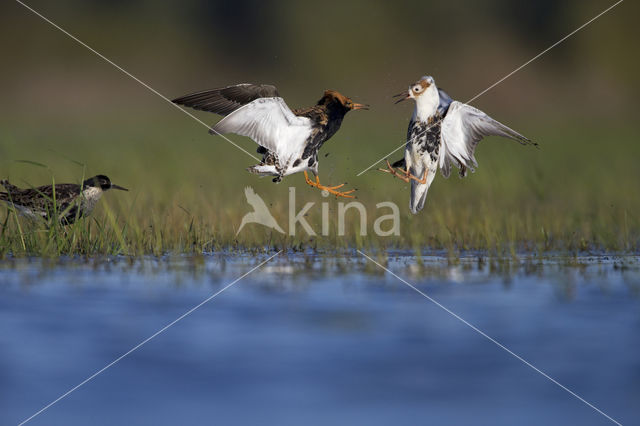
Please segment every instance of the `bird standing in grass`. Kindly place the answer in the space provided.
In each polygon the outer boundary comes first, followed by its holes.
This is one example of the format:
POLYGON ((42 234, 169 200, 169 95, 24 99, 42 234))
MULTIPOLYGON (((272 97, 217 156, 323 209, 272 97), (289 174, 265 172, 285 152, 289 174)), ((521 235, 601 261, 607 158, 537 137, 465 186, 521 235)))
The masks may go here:
POLYGON ((0 185, 4 186, 7 192, 0 192, 0 200, 5 202, 14 207, 22 214, 29 217, 48 219, 56 212, 60 223, 65 225, 74 223, 76 219, 89 215, 105 191, 112 189, 127 191, 127 189, 111 183, 110 179, 103 175, 98 175, 84 181, 82 185, 74 184, 62 184, 41 186, 36 188, 22 189, 11 184, 6 180, 0 181, 0 185))
POLYGON ((449 178, 452 163, 459 168, 459 177, 465 177, 468 169, 473 172, 477 164, 474 154, 477 144, 486 136, 496 135, 512 139, 524 145, 529 144, 538 145, 474 107, 454 100, 445 92, 437 88, 433 78, 428 75, 409 86, 408 91, 395 96, 401 98, 396 103, 412 98, 416 103, 413 116, 409 124, 404 158, 392 164, 387 161, 387 169, 378 169, 411 183, 410 211, 415 214, 423 209, 428 191, 439 167, 444 178, 449 178))
POLYGON ((257 152, 263 155, 262 162, 247 169, 251 172, 263 176, 267 175, 274 176, 273 182, 280 182, 284 176, 304 171, 306 183, 337 196, 352 198, 355 190, 345 191, 338 191, 344 184, 333 186, 321 185, 318 173, 318 152, 322 145, 338 131, 345 115, 351 110, 368 109, 366 105, 355 103, 349 98, 334 90, 327 90, 315 106, 291 110, 280 96, 276 88, 270 85, 240 84, 191 94, 173 100, 174 103, 226 116, 210 129, 211 134, 234 133, 251 138, 260 146, 257 152), (307 171, 314 172, 315 180, 309 178, 307 171))

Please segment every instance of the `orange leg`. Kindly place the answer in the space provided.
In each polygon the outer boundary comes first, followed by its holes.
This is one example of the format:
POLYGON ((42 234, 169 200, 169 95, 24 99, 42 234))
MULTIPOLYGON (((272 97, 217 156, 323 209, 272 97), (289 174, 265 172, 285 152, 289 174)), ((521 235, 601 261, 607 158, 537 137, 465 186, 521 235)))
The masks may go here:
POLYGON ((319 176, 316 176, 315 182, 309 178, 308 173, 304 171, 305 180, 307 184, 311 186, 327 192, 336 196, 337 197, 352 198, 356 197, 350 194, 356 191, 355 189, 347 191, 337 191, 335 190, 342 187, 346 184, 342 184, 335 186, 327 186, 320 184, 319 176))
POLYGON ((427 170, 425 170, 421 179, 419 179, 412 175, 410 175, 410 178, 421 184, 426 184, 427 182, 427 170))
POLYGON ((424 184, 426 183, 427 175, 427 170, 425 170, 422 178, 421 179, 414 176, 406 170, 400 169, 396 169, 392 167, 388 160, 386 160, 387 165, 387 169, 378 168, 378 170, 383 172, 392 174, 392 176, 396 177, 402 180, 407 183, 411 180, 414 180, 419 183, 424 184))

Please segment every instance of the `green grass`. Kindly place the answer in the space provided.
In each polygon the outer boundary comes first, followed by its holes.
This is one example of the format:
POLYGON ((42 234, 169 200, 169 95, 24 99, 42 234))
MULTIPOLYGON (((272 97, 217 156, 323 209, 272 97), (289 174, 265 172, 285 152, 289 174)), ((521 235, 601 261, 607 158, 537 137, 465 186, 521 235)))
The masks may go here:
MULTIPOLYGON (((477 152, 479 169, 465 179, 436 177, 423 212, 413 217, 408 211, 409 186, 375 170, 358 177, 357 173, 402 142, 405 123, 383 123, 376 128, 368 127, 367 117, 353 117, 321 151, 321 180, 328 184, 348 182, 347 187, 358 187, 358 200, 368 208, 368 236, 359 236, 359 219, 353 210, 346 215, 346 236, 337 236, 338 200, 320 197, 320 192, 306 186, 301 175, 290 176, 277 186, 268 178, 261 179, 243 170, 255 161, 220 139, 208 136, 202 127, 177 114, 166 122, 136 121, 122 117, 41 124, 15 123, 3 126, 0 142, 0 175, 22 186, 81 181, 83 176, 106 173, 114 183, 130 188, 128 193, 115 191, 106 193, 93 216, 69 227, 37 225, 3 207, 0 211, 0 256, 75 256, 197 253, 222 250, 316 249, 329 251, 356 248, 377 249, 444 250, 453 255, 463 250, 482 250, 492 254, 516 256, 520 252, 595 251, 637 252, 640 245, 640 209, 637 131, 632 128, 585 128, 581 122, 541 130, 535 125, 511 125, 541 142, 538 150, 494 137, 482 142, 477 152), (282 227, 287 230, 288 186, 296 186, 298 211, 306 202, 316 202, 307 219, 318 234, 321 230, 321 203, 328 203, 330 222, 329 236, 308 236, 300 226, 293 238, 257 225, 249 225, 236 237, 242 216, 251 210, 244 197, 243 187, 251 185, 269 206, 282 227), (400 236, 378 237, 373 232, 373 222, 378 216, 375 205, 381 201, 393 201, 401 208, 400 236), (47 169, 15 160, 28 160, 48 165, 47 169)), ((234 136, 234 140, 253 153, 253 142, 234 136)))

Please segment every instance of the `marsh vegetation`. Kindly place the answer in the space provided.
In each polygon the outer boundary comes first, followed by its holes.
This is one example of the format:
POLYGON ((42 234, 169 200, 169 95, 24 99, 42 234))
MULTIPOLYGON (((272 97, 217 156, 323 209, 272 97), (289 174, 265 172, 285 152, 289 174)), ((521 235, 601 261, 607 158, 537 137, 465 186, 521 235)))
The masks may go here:
MULTIPOLYGON (((355 176, 375 159, 402 142, 401 131, 388 123, 381 132, 368 127, 364 118, 344 128, 335 141, 325 146, 321 177, 332 183, 348 182, 357 189, 358 200, 374 213, 378 202, 390 201, 399 205, 401 213, 400 236, 379 237, 372 232, 360 236, 360 216, 356 210, 347 210, 344 237, 338 234, 338 199, 321 197, 320 192, 305 185, 302 177, 294 175, 277 185, 249 174, 243 169, 254 161, 222 140, 205 134, 199 126, 180 126, 180 115, 160 132, 125 129, 132 135, 125 140, 93 131, 90 144, 86 135, 65 136, 64 131, 47 137, 53 142, 51 150, 41 149, 42 131, 33 128, 6 136, 1 148, 3 173, 22 186, 35 186, 55 182, 79 182, 85 176, 104 172, 132 190, 128 193, 106 193, 93 216, 68 227, 31 222, 3 207, 0 225, 0 256, 66 255, 198 253, 226 250, 314 249, 332 251, 353 248, 379 249, 444 250, 452 254, 468 250, 483 250, 496 255, 513 255, 524 252, 637 251, 640 239, 640 198, 628 191, 640 181, 640 171, 635 164, 640 152, 632 130, 623 128, 585 128, 576 123, 563 127, 542 129, 524 122, 518 127, 541 142, 538 150, 494 138, 483 141, 477 154, 480 167, 464 180, 454 176, 446 180, 439 176, 431 189, 425 210, 416 216, 408 214, 408 185, 374 170, 355 176), (314 237, 298 226, 294 237, 254 224, 248 225, 236 236, 243 215, 252 210, 244 198, 244 186, 251 186, 264 200, 273 215, 286 230, 289 204, 289 186, 296 186, 296 209, 309 202, 315 203, 305 218, 317 233, 314 237), (322 236, 322 203, 329 204, 328 236, 322 236), (47 168, 14 160, 48 161, 47 168), (366 144, 368 149, 355 156, 353 149, 366 144), (74 159, 62 153, 74 153, 74 159)), ((251 140, 236 138, 247 150, 254 148, 251 140)), ((367 228, 371 232, 375 215, 369 214, 367 228)), ((87 129, 98 127, 83 122, 87 129)), ((105 120, 101 126, 114 124, 105 120)))
MULTIPOLYGON (((413 217, 408 211, 408 185, 379 172, 358 173, 404 142, 412 106, 393 104, 392 96, 422 75, 431 74, 454 98, 464 102, 601 11, 591 2, 540 2, 523 5, 495 0, 487 3, 439 4, 412 1, 401 7, 383 2, 361 5, 301 4, 292 0, 271 5, 223 7, 222 3, 194 2, 182 7, 150 7, 140 0, 110 8, 102 2, 88 2, 80 12, 72 3, 43 7, 42 12, 169 98, 197 90, 242 82, 273 83, 293 108, 315 103, 325 89, 337 89, 356 100, 371 105, 371 110, 349 116, 338 133, 320 150, 320 171, 323 184, 349 183, 369 213, 367 229, 371 230, 376 203, 394 201, 401 209, 400 235, 381 238, 372 233, 360 236, 357 211, 347 213, 346 236, 337 235, 337 201, 324 199, 297 174, 276 185, 244 171, 256 161, 218 137, 208 136, 207 129, 18 5, 4 9, 0 48, 10 59, 0 71, 3 101, 0 105, 0 176, 24 187, 81 180, 83 175, 105 174, 132 191, 126 194, 106 194, 93 216, 69 228, 34 226, 0 207, 0 256, 198 253, 225 250, 268 250, 272 248, 334 250, 353 248, 465 251, 478 249, 499 255, 523 252, 637 251, 640 242, 639 149, 637 123, 638 59, 632 55, 635 3, 623 4, 473 102, 478 107, 541 145, 538 150, 493 137, 482 142, 477 151, 478 171, 465 179, 436 177, 423 212, 413 217), (242 216, 250 210, 243 196, 245 186, 252 186, 286 230, 288 186, 296 186, 298 203, 316 202, 306 218, 316 230, 321 228, 321 202, 331 203, 329 236, 308 236, 302 228, 292 237, 252 224, 236 235, 242 216), (421 17, 434 13, 447 18, 425 27, 421 17), (306 31, 318 22, 327 22, 327 31, 306 31), (453 35, 448 27, 453 17, 460 23, 453 35), (27 160, 45 164, 48 169, 15 161, 27 160), (236 39, 240 25, 248 31, 236 39), (17 41, 16 33, 30 36, 17 41), (247 43, 259 48, 243 49, 247 43)), ((255 143, 233 135, 231 139, 253 154, 255 143)), ((214 114, 194 112, 205 123, 215 123, 214 114)))

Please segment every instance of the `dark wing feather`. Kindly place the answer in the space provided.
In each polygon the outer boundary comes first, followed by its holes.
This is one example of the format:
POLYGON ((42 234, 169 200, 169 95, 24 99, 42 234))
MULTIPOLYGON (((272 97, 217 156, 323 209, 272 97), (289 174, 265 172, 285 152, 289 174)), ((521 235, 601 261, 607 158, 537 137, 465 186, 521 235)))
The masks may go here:
POLYGON ((391 164, 392 167, 395 168, 406 168, 406 162, 404 158, 401 159, 391 164))
MULTIPOLYGON (((1 181, 0 183, 8 189, 8 194, 0 193, 0 200, 7 201, 11 201, 15 204, 37 210, 45 211, 51 208, 53 197, 53 193, 52 186, 48 185, 35 188, 22 189, 8 183, 8 181, 1 181)), ((80 185, 74 184, 59 184, 55 186, 58 210, 63 211, 80 193, 80 185)))
POLYGON ((18 186, 13 185, 6 179, 4 180, 0 180, 0 185, 2 185, 7 191, 11 192, 16 191, 20 191, 20 188, 16 187, 18 186))
POLYGON ((439 98, 438 112, 443 116, 447 114, 449 107, 453 101, 453 100, 449 94, 447 93, 442 89, 438 88, 439 98))
POLYGON ((174 99, 172 102, 199 110, 211 112, 222 115, 227 115, 239 108, 257 99, 261 98, 280 97, 275 86, 269 85, 241 84, 231 86, 208 90, 191 94, 174 99))

